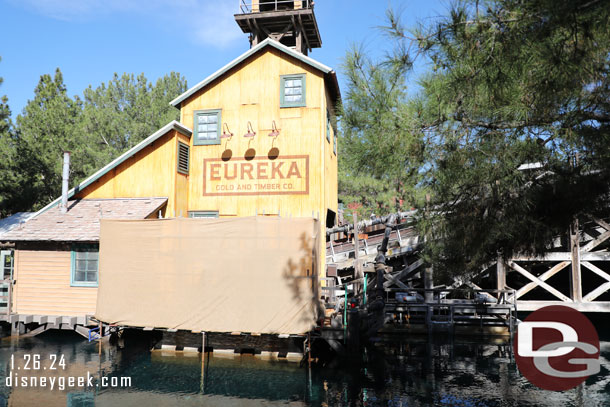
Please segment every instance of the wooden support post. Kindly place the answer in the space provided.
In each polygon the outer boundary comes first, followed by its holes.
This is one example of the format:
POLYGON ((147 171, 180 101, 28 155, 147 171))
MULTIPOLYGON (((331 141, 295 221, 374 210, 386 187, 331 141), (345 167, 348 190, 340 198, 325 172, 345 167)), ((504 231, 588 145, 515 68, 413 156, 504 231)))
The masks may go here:
POLYGON ((101 358, 102 352, 102 348, 103 330, 103 324, 100 320, 99 325, 99 335, 98 354, 101 358))
MULTIPOLYGON (((496 286, 497 290, 504 290, 506 287, 506 266, 503 259, 501 255, 498 255, 497 259, 496 276, 496 281, 497 285, 496 286)), ((499 300, 501 299, 502 293, 498 292, 497 295, 499 300)))
POLYGON ((205 332, 202 332, 202 341, 201 362, 201 375, 200 390, 202 394, 205 394, 205 341, 206 343, 205 336, 205 332))
POLYGON ((580 263, 580 239, 578 219, 574 219, 570 228, 570 239, 571 259, 572 263, 570 284, 571 288, 571 299, 575 302, 581 302, 582 300, 581 264, 580 263))
MULTIPOLYGON (((432 266, 429 266, 425 268, 424 275, 424 288, 427 290, 433 289, 434 285, 433 282, 433 270, 432 266)), ((424 295, 424 299, 426 303, 432 303, 434 299, 434 293, 431 291, 425 291, 424 295)))
MULTIPOLYGON (((354 278, 359 279, 363 277, 359 257, 359 237, 358 222, 357 213, 355 212, 353 213, 354 231, 354 278)), ((354 290, 355 294, 359 293, 360 289, 360 283, 354 283, 354 290)))

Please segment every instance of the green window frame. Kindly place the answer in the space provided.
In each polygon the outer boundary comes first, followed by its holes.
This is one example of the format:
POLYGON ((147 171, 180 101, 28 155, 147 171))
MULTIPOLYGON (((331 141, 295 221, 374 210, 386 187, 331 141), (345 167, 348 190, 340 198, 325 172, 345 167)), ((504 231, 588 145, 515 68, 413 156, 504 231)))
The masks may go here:
POLYGON ((82 287, 97 287, 99 279, 99 246, 96 244, 84 245, 78 244, 80 245, 73 245, 71 255, 71 286, 82 287))
POLYGON ((189 174, 190 154, 190 147, 186 144, 179 141, 177 147, 177 172, 181 174, 187 175, 189 174))
POLYGON ((215 145, 220 144, 221 126, 221 109, 209 109, 207 110, 194 110, 193 145, 215 145))
POLYGON ((191 218, 218 218, 219 216, 219 212, 217 211, 189 211, 188 213, 188 217, 191 218))
POLYGON ((338 140, 336 132, 334 135, 334 140, 333 151, 335 156, 337 156, 337 146, 338 140))
POLYGON ((331 122, 330 113, 327 109, 326 113, 327 113, 326 119, 327 117, 326 124, 326 138, 328 143, 332 142, 331 141, 331 122))
POLYGON ((306 74, 301 74, 281 75, 280 80, 280 108, 297 107, 306 107, 306 74))

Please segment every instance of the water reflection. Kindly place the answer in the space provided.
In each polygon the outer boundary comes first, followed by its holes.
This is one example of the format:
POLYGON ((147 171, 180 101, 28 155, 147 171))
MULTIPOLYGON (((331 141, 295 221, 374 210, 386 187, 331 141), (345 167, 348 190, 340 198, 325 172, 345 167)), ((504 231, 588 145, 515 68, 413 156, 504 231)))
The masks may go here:
POLYGON ((266 360, 253 356, 208 356, 202 361, 200 354, 152 352, 142 349, 118 350, 108 344, 101 347, 72 336, 53 334, 39 338, 3 339, 0 343, 0 405, 27 406, 42 404, 52 406, 157 406, 258 406, 279 405, 302 406, 535 406, 610 406, 609 342, 602 342, 602 371, 579 388, 567 392, 557 393, 540 390, 529 384, 518 372, 508 344, 488 341, 473 342, 437 337, 422 337, 380 344, 367 348, 359 360, 312 368, 311 375, 297 363, 278 360, 266 360), (67 369, 55 371, 46 370, 28 371, 26 376, 75 376, 91 374, 99 384, 101 377, 131 377, 131 386, 126 388, 83 388, 51 391, 47 388, 6 387, 6 377, 17 374, 24 375, 24 356, 39 353, 41 361, 48 361, 51 355, 64 355, 67 369), (11 354, 14 361, 11 369, 11 354))

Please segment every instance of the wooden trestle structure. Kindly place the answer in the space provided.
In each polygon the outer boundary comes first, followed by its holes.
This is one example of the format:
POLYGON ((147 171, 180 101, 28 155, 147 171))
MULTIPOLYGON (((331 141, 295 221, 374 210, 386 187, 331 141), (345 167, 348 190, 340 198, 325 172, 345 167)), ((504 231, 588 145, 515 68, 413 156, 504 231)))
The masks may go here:
POLYGON ((592 216, 580 223, 575 220, 564 237, 558 237, 549 251, 542 257, 519 255, 507 260, 500 256, 469 280, 456 278, 451 285, 434 286, 433 270, 424 264, 419 255, 424 243, 412 225, 416 213, 412 211, 364 221, 327 229, 328 238, 326 257, 327 270, 326 299, 328 316, 321 335, 331 342, 349 342, 350 332, 356 336, 358 330, 350 331, 349 315, 358 312, 357 322, 360 328, 358 340, 363 340, 363 335, 374 336, 388 332, 421 332, 446 331, 458 334, 491 334, 510 335, 517 320, 517 311, 534 311, 547 305, 565 305, 582 312, 610 312, 610 223, 592 216), (381 308, 371 312, 373 300, 379 301, 381 308))

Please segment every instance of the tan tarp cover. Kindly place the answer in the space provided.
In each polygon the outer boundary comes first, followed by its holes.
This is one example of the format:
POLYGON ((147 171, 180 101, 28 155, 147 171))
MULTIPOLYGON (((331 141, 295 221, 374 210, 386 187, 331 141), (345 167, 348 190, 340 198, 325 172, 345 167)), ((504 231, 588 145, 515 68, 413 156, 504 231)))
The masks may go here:
POLYGON ((318 225, 316 220, 307 218, 252 217, 248 218, 213 219, 109 220, 101 220, 99 278, 96 318, 104 322, 126 326, 180 329, 192 331, 274 333, 300 334, 309 331, 313 325, 318 304, 318 281, 314 258, 317 254, 318 225))

